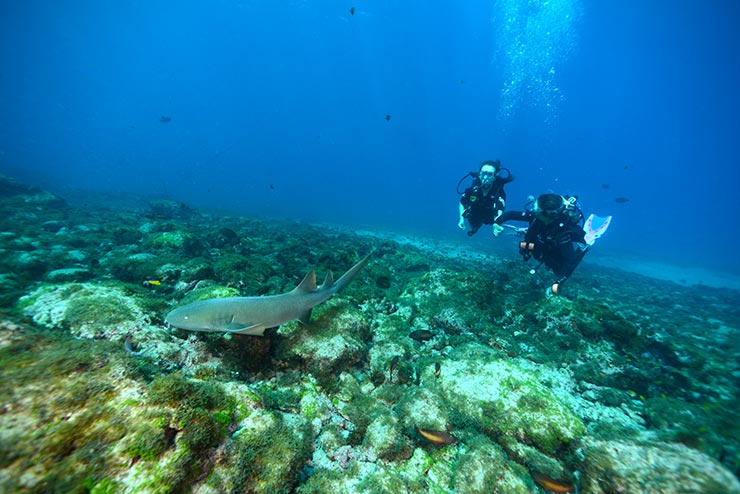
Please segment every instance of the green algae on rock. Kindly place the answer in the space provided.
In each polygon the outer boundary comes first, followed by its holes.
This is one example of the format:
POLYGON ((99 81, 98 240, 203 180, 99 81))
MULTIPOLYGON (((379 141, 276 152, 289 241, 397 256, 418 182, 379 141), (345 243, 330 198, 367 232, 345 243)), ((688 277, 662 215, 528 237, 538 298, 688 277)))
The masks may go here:
POLYGON ((478 345, 467 345, 456 349, 445 362, 445 373, 439 377, 439 385, 442 392, 458 413, 478 423, 491 435, 510 434, 527 443, 531 443, 546 452, 553 452, 560 447, 581 437, 585 431, 583 423, 540 383, 535 375, 516 366, 508 361, 496 359, 493 352, 478 345))
POLYGON ((740 301, 736 292, 708 289, 696 290, 584 265, 566 297, 543 299, 541 288, 520 264, 486 255, 460 257, 422 239, 405 239, 403 244, 377 233, 362 235, 338 229, 197 213, 164 219, 140 210, 141 200, 130 201, 139 208, 82 210, 61 204, 47 208, 18 194, 0 203, 0 279, 7 290, 0 297, 0 398, 0 491, 108 493, 263 492, 292 493, 431 493, 535 492, 529 470, 577 484, 582 494, 685 492, 735 492, 740 471, 737 402, 740 301), (279 293, 296 286, 296 274, 311 266, 329 270, 374 249, 374 260, 359 283, 317 310, 310 326, 287 324, 263 338, 185 334, 162 327, 161 316, 179 301, 200 297, 279 293), (415 434, 416 427, 450 431, 459 442, 440 449, 415 434), (431 331, 436 336, 425 343, 407 337, 412 330, 431 331), (133 338, 139 357, 125 351, 124 339, 133 338), (160 279, 161 286, 143 288, 145 279, 160 279), (63 280, 78 275, 91 278, 81 283, 63 280), (163 234, 169 231, 183 234, 179 240, 163 234), (397 361, 390 380, 388 363, 397 361))
POLYGON ((170 493, 181 492, 201 484, 217 493, 251 481, 252 492, 290 492, 309 453, 311 435, 306 421, 298 416, 281 415, 261 409, 251 389, 246 385, 196 381, 177 373, 159 376, 149 385, 137 379, 122 377, 131 361, 122 350, 105 343, 74 339, 58 333, 30 336, 0 349, 0 359, 12 366, 3 376, 5 385, 0 394, 7 407, 1 418, 3 445, 12 446, 0 448, 0 468, 3 488, 21 492, 70 492, 170 493), (36 385, 41 376, 54 376, 42 390, 36 385), (27 458, 36 457, 33 467, 29 468, 27 458), (29 424, 38 424, 30 435, 29 424))
POLYGON ((452 481, 452 488, 455 493, 486 494, 497 491, 515 494, 530 494, 533 490, 532 486, 528 479, 528 474, 525 468, 507 460, 506 453, 496 444, 484 437, 479 436, 469 441, 467 450, 460 456, 456 464, 452 481))
POLYGON ((582 492, 590 492, 693 493, 700 494, 731 493, 735 494, 740 493, 740 481, 713 459, 695 450, 679 444, 663 443, 655 443, 649 440, 639 442, 603 441, 587 440, 584 448, 585 464, 582 483, 582 492))
POLYGON ((347 368, 362 362, 367 354, 367 343, 371 335, 368 324, 363 314, 340 300, 332 299, 314 308, 312 321, 307 325, 292 324, 292 329, 284 327, 279 330, 284 339, 279 340, 275 355, 282 360, 293 362, 302 366, 322 381, 335 379, 340 366, 347 368))
POLYGON ((47 328, 62 328, 70 330, 74 335, 90 338, 99 338, 115 332, 121 333, 121 327, 132 331, 144 324, 148 324, 149 319, 139 306, 135 299, 127 295, 117 287, 100 285, 90 283, 76 284, 67 284, 42 286, 30 294, 21 298, 18 305, 26 315, 32 317, 37 324, 47 328))

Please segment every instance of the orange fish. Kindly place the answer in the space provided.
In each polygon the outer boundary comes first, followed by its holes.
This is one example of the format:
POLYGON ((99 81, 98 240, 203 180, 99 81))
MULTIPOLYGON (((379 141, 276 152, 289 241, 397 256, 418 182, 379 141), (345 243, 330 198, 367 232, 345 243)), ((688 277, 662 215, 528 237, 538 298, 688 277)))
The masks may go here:
POLYGON ((415 427, 416 432, 431 443, 442 446, 443 445, 452 445, 458 442, 457 438, 445 431, 440 431, 424 429, 420 429, 419 427, 415 427))
POLYGON ((569 493, 575 491, 575 487, 573 484, 569 484, 559 480, 554 479, 543 473, 535 472, 530 472, 533 479, 540 487, 550 492, 559 493, 569 493))

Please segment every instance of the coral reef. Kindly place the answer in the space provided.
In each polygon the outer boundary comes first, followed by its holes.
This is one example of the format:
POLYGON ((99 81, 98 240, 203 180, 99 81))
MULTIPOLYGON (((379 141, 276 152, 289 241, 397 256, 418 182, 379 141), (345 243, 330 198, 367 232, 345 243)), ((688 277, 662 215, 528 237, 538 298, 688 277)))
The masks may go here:
POLYGON ((454 493, 459 494, 544 492, 542 479, 586 494, 645 493, 740 493, 740 293, 706 287, 699 290, 585 263, 565 296, 546 299, 541 284, 516 262, 484 254, 466 255, 428 240, 199 212, 177 201, 133 199, 110 208, 108 198, 87 197, 83 206, 0 176, 0 404, 0 492, 139 493, 454 493), (266 332, 264 337, 191 332, 164 327, 163 315, 178 305, 208 298, 283 293, 295 287, 308 269, 341 272, 372 251, 372 261, 344 292, 314 309, 309 325, 292 322, 266 332))

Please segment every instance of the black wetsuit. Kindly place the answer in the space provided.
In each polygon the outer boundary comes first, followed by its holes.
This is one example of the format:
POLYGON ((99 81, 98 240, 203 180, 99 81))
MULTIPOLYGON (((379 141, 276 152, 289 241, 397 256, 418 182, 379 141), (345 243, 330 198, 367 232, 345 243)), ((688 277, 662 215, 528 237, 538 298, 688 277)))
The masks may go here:
POLYGON ((475 234, 483 224, 492 225, 496 219, 497 211, 503 211, 505 207, 506 194, 504 190, 504 185, 514 179, 510 177, 504 178, 500 177, 496 177, 488 193, 484 194, 480 181, 476 179, 471 187, 467 188, 461 197, 460 202, 464 209, 463 217, 467 219, 472 229, 468 233, 469 236, 475 234))
POLYGON ((569 278, 587 251, 587 246, 585 240, 585 233, 579 223, 582 217, 580 213, 571 214, 563 213, 548 223, 539 218, 531 211, 511 211, 503 214, 495 220, 498 225, 510 220, 528 222, 529 226, 524 238, 524 244, 534 244, 532 251, 526 246, 520 249, 520 253, 526 262, 530 256, 542 262, 555 273, 558 278, 556 283, 561 284, 569 278))

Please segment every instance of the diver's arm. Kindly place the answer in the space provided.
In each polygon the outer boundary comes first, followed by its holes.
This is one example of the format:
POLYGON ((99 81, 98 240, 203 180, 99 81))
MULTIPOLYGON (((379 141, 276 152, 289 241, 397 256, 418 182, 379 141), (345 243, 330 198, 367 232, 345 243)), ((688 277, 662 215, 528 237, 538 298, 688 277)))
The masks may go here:
POLYGON ((495 224, 502 224, 508 221, 515 221, 530 222, 531 218, 531 213, 527 211, 510 211, 500 214, 495 220, 495 224))
POLYGON ((465 228, 464 216, 465 208, 462 203, 459 203, 458 207, 459 215, 459 219, 458 226, 459 228, 464 230, 465 228))
POLYGON ((499 195, 494 201, 493 207, 494 211, 494 221, 500 217, 504 212, 505 208, 505 195, 499 195))
POLYGON ((498 238, 505 229, 501 224, 497 223, 498 218, 501 217, 504 211, 504 201, 500 198, 494 203, 499 203, 494 205, 494 221, 492 225, 492 232, 494 237, 498 238))

